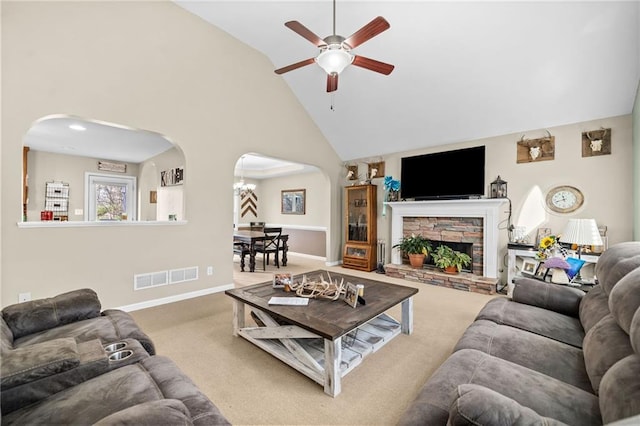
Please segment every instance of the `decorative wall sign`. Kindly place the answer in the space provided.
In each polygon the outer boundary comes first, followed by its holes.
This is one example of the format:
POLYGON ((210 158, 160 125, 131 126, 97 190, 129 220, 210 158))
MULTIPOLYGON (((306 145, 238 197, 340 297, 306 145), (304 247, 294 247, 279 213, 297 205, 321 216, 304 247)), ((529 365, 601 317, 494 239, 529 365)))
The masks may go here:
POLYGON ((126 172, 126 164, 120 163, 116 163, 104 161, 98 161, 98 170, 102 171, 106 171, 124 173, 126 172))
POLYGON ((183 183, 184 173, 184 168, 175 168, 165 171, 161 171, 161 187, 180 185, 183 183))
POLYGON ((517 142, 517 163, 523 163, 545 161, 554 159, 555 145, 555 137, 549 134, 547 137, 535 139, 524 139, 524 134, 521 139, 521 140, 517 142))
POLYGON ((241 195, 240 203, 241 203, 240 210, 241 208, 241 217, 244 217, 250 213, 257 218, 257 197, 255 193, 252 192, 241 195))
POLYGON ((600 130, 588 131, 582 133, 582 157, 587 157, 605 155, 611 154, 611 128, 606 129, 602 128, 600 130))

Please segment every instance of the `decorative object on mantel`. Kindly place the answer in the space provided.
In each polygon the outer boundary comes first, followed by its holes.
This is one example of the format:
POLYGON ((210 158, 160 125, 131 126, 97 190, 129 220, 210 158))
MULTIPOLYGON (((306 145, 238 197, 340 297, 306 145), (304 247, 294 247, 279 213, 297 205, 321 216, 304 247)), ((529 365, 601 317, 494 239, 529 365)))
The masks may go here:
POLYGON ((402 238, 400 242, 392 246, 392 248, 397 248, 408 256, 411 266, 417 268, 422 268, 427 255, 429 254, 432 248, 430 241, 421 235, 410 234, 411 236, 406 236, 402 238))
MULTIPOLYGON (((384 199, 385 202, 389 202, 398 201, 399 199, 400 181, 392 178, 392 176, 385 176, 384 181, 385 198, 384 199)), ((383 204, 382 216, 386 216, 386 206, 387 205, 383 204)))
POLYGON ((599 130, 582 132, 582 157, 587 157, 605 155, 611 154, 611 128, 602 128, 599 130))
POLYGON ((469 265, 471 262, 471 257, 465 253, 457 251, 446 245, 439 245, 431 254, 435 266, 442 269, 445 273, 456 274, 464 267, 469 265))
POLYGON ((490 185, 490 198, 507 198, 507 182, 501 179, 500 174, 490 185))
POLYGON ((547 129, 547 137, 535 139, 525 139, 525 135, 522 135, 521 140, 517 142, 517 163, 526 163, 530 162, 552 160, 554 159, 555 145, 555 137, 551 135, 547 129))
POLYGON ((122 163, 118 163, 103 161, 99 161, 97 162, 98 168, 98 170, 103 171, 108 171, 112 172, 125 173, 126 171, 126 164, 122 163))

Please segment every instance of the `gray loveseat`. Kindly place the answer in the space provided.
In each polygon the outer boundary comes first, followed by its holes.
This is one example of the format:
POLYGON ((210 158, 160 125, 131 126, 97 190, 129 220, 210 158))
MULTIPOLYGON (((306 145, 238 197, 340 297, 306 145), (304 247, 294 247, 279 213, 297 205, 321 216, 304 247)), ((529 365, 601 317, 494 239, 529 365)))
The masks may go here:
POLYGON ((421 389, 417 397, 406 409, 399 423, 403 425, 530 425, 537 424, 602 425, 620 421, 626 424, 640 424, 640 242, 628 242, 613 246, 602 254, 595 269, 599 284, 586 293, 576 289, 526 278, 518 279, 511 299, 502 296, 488 302, 458 342, 452 354, 434 373, 421 389))
POLYGON ((114 309, 102 311, 100 302, 94 290, 82 289, 52 297, 8 306, 2 310, 1 329, 0 395, 3 425, 46 424, 191 424, 200 425, 229 424, 217 408, 169 358, 155 355, 155 348, 151 340, 138 326, 128 313, 114 309))

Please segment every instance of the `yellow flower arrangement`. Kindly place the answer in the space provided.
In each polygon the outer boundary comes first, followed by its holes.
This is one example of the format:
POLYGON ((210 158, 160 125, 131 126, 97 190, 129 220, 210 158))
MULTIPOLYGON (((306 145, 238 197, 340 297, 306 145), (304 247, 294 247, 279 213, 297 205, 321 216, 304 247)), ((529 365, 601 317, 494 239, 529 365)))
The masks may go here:
POLYGON ((550 235, 541 239, 539 244, 538 251, 536 255, 536 259, 547 259, 554 251, 563 249, 560 243, 560 236, 550 235))

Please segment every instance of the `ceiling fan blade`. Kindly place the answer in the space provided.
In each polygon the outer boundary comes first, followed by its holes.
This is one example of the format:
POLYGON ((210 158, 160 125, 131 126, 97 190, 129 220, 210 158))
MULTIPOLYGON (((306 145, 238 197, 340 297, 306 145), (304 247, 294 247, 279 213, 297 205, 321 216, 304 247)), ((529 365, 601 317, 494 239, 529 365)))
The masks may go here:
POLYGON ((315 45, 319 47, 327 44, 321 38, 311 31, 298 21, 287 21, 284 25, 289 28, 315 45))
POLYGON ((383 74, 388 75, 393 71, 394 65, 389 64, 368 58, 358 55, 354 55, 352 65, 358 66, 373 71, 383 74))
POLYGON ((314 58, 310 58, 305 60, 274 70, 276 74, 282 74, 302 67, 310 64, 314 63, 314 58))
POLYGON ((327 77, 327 92, 332 92, 337 90, 338 88, 338 75, 339 74, 336 73, 332 74, 328 74, 327 77))
POLYGON ((382 17, 378 16, 359 30, 343 41, 353 49, 358 46, 384 31, 390 28, 390 24, 382 17))

